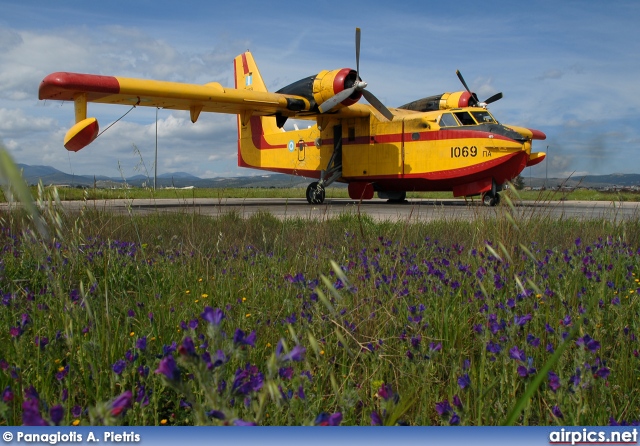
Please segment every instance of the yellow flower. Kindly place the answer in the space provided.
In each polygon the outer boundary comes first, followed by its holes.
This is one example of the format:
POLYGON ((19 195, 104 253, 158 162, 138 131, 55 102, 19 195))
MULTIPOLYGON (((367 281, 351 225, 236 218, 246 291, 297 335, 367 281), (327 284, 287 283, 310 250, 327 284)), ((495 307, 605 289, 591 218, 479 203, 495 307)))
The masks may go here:
POLYGON ((203 280, 204 279, 200 278, 199 277, 198 282, 202 282, 203 280))
POLYGON ((61 366, 61 367, 58 368, 58 372, 63 372, 65 368, 61 366))
POLYGON ((244 316, 247 318, 251 317, 251 315, 252 314, 248 313, 244 316))
POLYGON ((193 302, 197 303, 200 301, 197 299, 193 302))
POLYGON ((320 353, 320 355, 324 355, 325 354, 324 350, 321 350, 320 353))
POLYGON ((135 336, 135 332, 131 331, 133 332, 129 332, 131 333, 129 334, 131 338, 132 337, 135 336))
POLYGON ((190 290, 186 290, 185 293, 186 294, 188 294, 186 295, 190 294, 190 290))
POLYGON ((267 343, 266 347, 268 348, 272 346, 270 343, 267 343))
POLYGON ((200 296, 203 298, 208 298, 208 294, 204 293, 200 296))
POLYGON ((166 425, 167 423, 167 419, 162 419, 160 422, 161 425, 166 425))
POLYGON ((78 426, 80 424, 80 420, 79 419, 75 419, 72 423, 73 426, 78 426))
POLYGON ((242 302, 246 302, 247 298, 246 300, 246 297, 242 297, 242 302))

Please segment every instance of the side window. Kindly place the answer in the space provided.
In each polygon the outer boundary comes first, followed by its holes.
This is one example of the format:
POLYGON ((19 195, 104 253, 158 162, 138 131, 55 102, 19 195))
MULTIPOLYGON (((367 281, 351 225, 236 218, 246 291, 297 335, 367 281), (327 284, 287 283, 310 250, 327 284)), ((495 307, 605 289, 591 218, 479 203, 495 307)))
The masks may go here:
POLYGON ((439 124, 442 127, 454 127, 459 126, 459 125, 456 119, 452 114, 448 113, 443 113, 445 114, 442 114, 440 119, 439 124))
POLYGON ((455 113, 456 117, 459 119, 463 126, 470 125, 476 125, 476 123, 472 116, 467 112, 466 111, 464 112, 459 112, 455 113))

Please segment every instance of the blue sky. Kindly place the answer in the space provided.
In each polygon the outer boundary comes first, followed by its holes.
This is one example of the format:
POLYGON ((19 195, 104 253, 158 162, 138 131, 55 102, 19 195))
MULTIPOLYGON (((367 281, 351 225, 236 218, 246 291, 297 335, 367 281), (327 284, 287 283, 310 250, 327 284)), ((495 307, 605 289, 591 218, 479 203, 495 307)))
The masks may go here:
MULTIPOLYGON (((470 87, 483 99, 501 90, 505 97, 489 107, 499 121, 543 130, 548 140, 536 142, 536 150, 549 150, 549 162, 524 171, 524 176, 553 176, 618 173, 640 173, 640 57, 640 1, 463 1, 287 2, 135 1, 83 2, 31 0, 0 1, 0 138, 18 163, 50 165, 69 173, 125 176, 152 171, 155 146, 155 110, 139 107, 79 153, 69 153, 61 146, 65 132, 74 122, 73 104, 37 101, 37 88, 44 75, 60 70, 196 83, 218 82, 232 87, 232 61, 234 56, 250 48, 270 91, 322 70, 354 66, 354 28, 362 28, 361 75, 378 98, 391 108, 425 96, 462 89, 454 70, 460 69, 470 87)), ((204 115, 193 125, 186 113, 158 111, 159 173, 184 171, 203 177, 250 175, 258 172, 237 167, 235 117, 227 115, 204 115)), ((90 104, 89 115, 98 117, 102 130, 128 110, 124 107, 90 104)))

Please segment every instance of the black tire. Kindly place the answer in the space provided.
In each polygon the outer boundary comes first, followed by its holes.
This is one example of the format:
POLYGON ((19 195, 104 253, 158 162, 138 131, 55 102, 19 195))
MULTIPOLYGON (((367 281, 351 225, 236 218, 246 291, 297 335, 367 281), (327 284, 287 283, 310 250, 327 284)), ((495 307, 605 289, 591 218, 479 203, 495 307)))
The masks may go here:
POLYGON ((309 204, 323 204, 325 197, 325 191, 324 187, 318 184, 318 182, 313 182, 307 187, 306 194, 306 198, 309 204))
POLYGON ((487 192, 482 195, 482 200, 484 205, 489 206, 495 206, 499 202, 499 198, 496 198, 496 195, 494 195, 490 192, 487 192))

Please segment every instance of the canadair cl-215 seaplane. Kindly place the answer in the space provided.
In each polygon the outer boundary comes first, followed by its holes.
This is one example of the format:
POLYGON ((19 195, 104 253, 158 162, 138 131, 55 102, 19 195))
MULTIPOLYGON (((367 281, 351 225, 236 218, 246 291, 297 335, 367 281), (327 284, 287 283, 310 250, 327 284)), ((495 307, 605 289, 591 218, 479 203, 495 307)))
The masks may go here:
POLYGON ((500 124, 487 109, 487 105, 503 97, 501 92, 481 102, 468 87, 461 74, 456 72, 465 90, 423 98, 397 108, 388 108, 369 91, 359 75, 360 29, 356 29, 356 70, 348 68, 323 71, 273 92, 268 92, 251 53, 246 52, 234 58, 235 88, 226 88, 217 83, 201 85, 65 72, 50 73, 41 83, 38 96, 42 100, 74 101, 76 123, 65 135, 64 146, 71 151, 78 151, 98 137, 98 120, 87 116, 87 102, 94 102, 190 111, 191 122, 196 122, 201 112, 238 114, 238 166, 317 179, 307 187, 306 198, 310 204, 323 204, 326 187, 336 181, 347 183, 350 199, 372 199, 374 194, 392 201, 404 201, 407 191, 452 191, 455 197, 482 195, 484 204, 495 205, 500 201, 499 191, 525 168, 540 163, 546 154, 532 152, 532 139, 544 140, 546 136, 541 131, 500 124), (316 120, 310 128, 284 131, 283 127, 287 119, 316 120), (363 96, 370 104, 358 102, 363 96))

